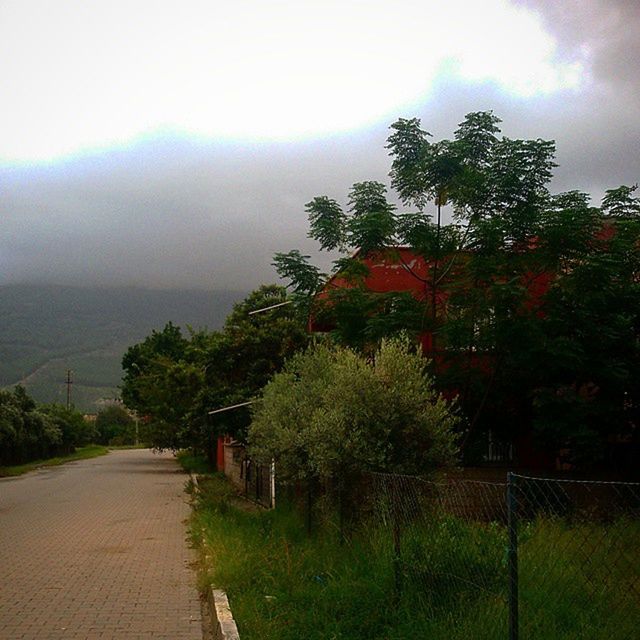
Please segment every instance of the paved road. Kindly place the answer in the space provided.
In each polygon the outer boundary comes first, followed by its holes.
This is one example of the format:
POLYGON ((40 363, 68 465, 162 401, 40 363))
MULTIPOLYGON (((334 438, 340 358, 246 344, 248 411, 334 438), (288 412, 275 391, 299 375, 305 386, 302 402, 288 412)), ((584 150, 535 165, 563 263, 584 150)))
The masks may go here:
POLYGON ((200 609, 193 572, 189 565, 193 558, 186 542, 185 519, 190 511, 183 491, 186 478, 171 455, 154 455, 148 450, 125 450, 98 458, 45 469, 16 478, 0 480, 0 640, 24 639, 119 640, 147 639, 162 640, 202 640, 200 609))

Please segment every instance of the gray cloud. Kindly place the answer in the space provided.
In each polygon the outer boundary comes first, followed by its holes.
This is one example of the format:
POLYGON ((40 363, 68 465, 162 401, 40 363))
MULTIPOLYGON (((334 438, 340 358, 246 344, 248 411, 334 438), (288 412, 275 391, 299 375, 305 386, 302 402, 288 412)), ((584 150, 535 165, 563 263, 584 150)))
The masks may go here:
POLYGON ((312 252, 315 244, 308 239, 304 204, 316 195, 327 194, 344 202, 351 183, 367 179, 386 180, 390 162, 384 147, 388 124, 397 117, 419 116, 435 138, 449 137, 468 111, 492 109, 503 119, 503 132, 510 137, 555 138, 559 165, 552 185, 555 190, 582 189, 599 199, 605 189, 640 180, 640 78, 640 5, 634 0, 566 0, 518 0, 520 4, 538 13, 558 43, 561 56, 568 61, 580 59, 586 49, 591 52, 590 81, 583 87, 546 96, 514 97, 492 84, 462 82, 441 75, 428 96, 410 112, 391 114, 386 122, 351 133, 302 142, 246 144, 204 142, 172 136, 143 140, 128 148, 42 166, 0 167, 0 283, 29 281, 85 284, 246 289, 276 279, 270 264, 273 253, 296 247, 312 252))
MULTIPOLYGON (((234 146, 161 139, 143 143, 126 151, 85 158, 43 168, 1 169, 0 186, 3 227, 0 249, 3 282, 30 280, 71 283, 128 284, 163 286, 196 286, 206 288, 243 288, 276 278, 270 266, 272 254, 292 246, 315 247, 306 237, 305 203, 317 192, 344 193, 359 171, 362 177, 385 177, 384 154, 377 167, 366 159, 374 156, 349 139, 338 138, 300 144, 234 146)), ((371 145, 379 149, 385 137, 371 145)))
POLYGON ((536 0, 517 0, 517 3, 539 14, 548 30, 558 38, 560 49, 564 56, 569 59, 581 57, 585 53, 591 60, 591 70, 596 81, 613 87, 618 91, 627 91, 637 96, 638 82, 638 66, 640 62, 640 4, 634 0, 536 0))

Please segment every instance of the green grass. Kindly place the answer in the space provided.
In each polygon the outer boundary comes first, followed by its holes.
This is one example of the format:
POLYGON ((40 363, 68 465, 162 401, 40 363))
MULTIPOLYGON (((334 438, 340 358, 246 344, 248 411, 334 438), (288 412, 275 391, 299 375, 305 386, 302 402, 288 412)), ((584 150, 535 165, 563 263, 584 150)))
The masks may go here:
MULTIPOLYGON (((202 587, 211 584, 226 591, 243 640, 365 640, 413 640, 418 637, 433 640, 507 640, 507 535, 502 525, 469 523, 453 518, 425 519, 415 526, 403 524, 402 557, 399 573, 404 589, 397 596, 391 528, 375 517, 353 532, 348 542, 340 543, 336 530, 328 524, 307 537, 301 517, 291 509, 268 511, 244 508, 223 476, 215 475, 200 482, 202 493, 192 517, 192 535, 203 551, 202 587)), ((633 637, 640 624, 639 577, 638 522, 619 521, 610 525, 570 525, 557 521, 541 519, 522 528, 520 544, 521 637, 531 640, 621 640, 633 637), (623 563, 619 554, 627 554, 623 563)))
POLYGON ((56 466, 73 461, 97 457, 108 453, 108 448, 100 445, 90 445, 77 448, 75 452, 69 455, 40 460, 36 460, 22 465, 8 466, 0 467, 0 477, 17 476, 41 467, 56 466))

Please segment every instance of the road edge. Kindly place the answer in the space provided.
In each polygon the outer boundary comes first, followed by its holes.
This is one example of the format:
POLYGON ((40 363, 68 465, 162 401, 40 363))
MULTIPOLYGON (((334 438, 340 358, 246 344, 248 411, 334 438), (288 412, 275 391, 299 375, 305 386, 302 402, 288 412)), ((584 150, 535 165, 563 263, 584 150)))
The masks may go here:
MULTIPOLYGON (((238 629, 229 604, 228 597, 225 591, 209 586, 206 595, 212 630, 214 640, 240 640, 238 629)), ((190 473, 190 477, 194 495, 200 493, 197 475, 190 473)), ((206 544, 203 539, 202 544, 202 549, 205 549, 206 544)))

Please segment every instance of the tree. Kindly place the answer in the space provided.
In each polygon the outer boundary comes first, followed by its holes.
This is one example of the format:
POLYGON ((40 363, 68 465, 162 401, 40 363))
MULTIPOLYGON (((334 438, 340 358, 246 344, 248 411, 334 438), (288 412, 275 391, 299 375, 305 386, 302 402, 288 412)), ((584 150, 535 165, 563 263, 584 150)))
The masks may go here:
POLYGON ((10 465, 23 463, 37 459, 42 459, 71 452, 78 445, 85 444, 91 440, 93 433, 81 414, 73 409, 67 409, 60 405, 44 405, 38 406, 21 385, 17 385, 13 390, 0 390, 0 463, 10 465))
POLYGON ((99 411, 95 423, 95 427, 97 434, 99 443, 104 444, 118 445, 135 444, 137 435, 136 432, 136 421, 124 407, 115 404, 106 407, 99 411))
POLYGON ((241 440, 245 438, 250 419, 249 408, 245 407, 209 417, 208 411, 253 400, 263 387, 282 366, 287 358, 307 344, 308 338, 304 317, 295 306, 287 304, 262 313, 262 310, 287 301, 286 291, 283 287, 275 285, 263 285, 234 307, 221 332, 195 334, 191 341, 191 349, 203 373, 203 382, 194 401, 188 420, 191 428, 209 452, 213 451, 213 437, 228 434, 241 440), (249 315, 256 310, 261 312, 249 315))
POLYGON ((243 438, 249 419, 248 411, 238 410, 212 420, 207 416, 210 410, 251 400, 282 365, 287 357, 306 344, 307 338, 303 319, 295 306, 285 305, 264 313, 249 315, 251 311, 260 310, 286 300, 286 290, 282 287, 271 285, 261 287, 235 306, 221 331, 192 331, 184 338, 180 329, 169 323, 161 333, 155 331, 140 344, 132 346, 124 356, 122 396, 126 405, 149 419, 148 428, 152 446, 173 449, 191 447, 212 453, 214 437, 227 433, 243 438))
MULTIPOLYGON (((319 240, 321 250, 341 249, 346 256, 335 261, 335 271, 352 270, 363 280, 363 271, 352 264, 372 252, 398 244, 410 245, 415 253, 432 262, 429 290, 428 329, 437 337, 440 331, 436 291, 447 284, 447 278, 460 255, 472 251, 494 257, 537 233, 544 204, 550 196, 546 188, 553 166, 554 142, 539 140, 515 140, 497 137, 499 119, 490 112, 469 113, 457 130, 453 139, 430 143, 431 134, 421 129, 419 119, 401 119, 392 125, 387 147, 392 157, 391 182, 404 205, 415 207, 416 211, 397 214, 393 205, 387 201, 385 184, 377 182, 355 183, 348 196, 349 209, 345 214, 336 202, 326 196, 317 197, 307 205, 310 224, 310 236, 319 240), (447 203, 453 208, 454 224, 442 226, 441 209, 447 203), (430 202, 436 206, 437 221, 433 223, 433 214, 424 211, 430 202), (346 257, 356 249, 360 250, 356 258, 346 257)), ((294 291, 314 295, 323 285, 321 274, 298 250, 276 254, 274 264, 280 275, 289 281, 294 291)))
POLYGON ((121 391, 124 404, 142 415, 155 413, 157 399, 154 392, 153 378, 159 375, 158 369, 161 363, 174 362, 180 359, 183 355, 187 345, 187 341, 183 336, 180 328, 168 322, 162 331, 153 331, 144 341, 129 348, 123 357, 122 366, 124 373, 121 391))
POLYGON ((84 418, 83 414, 72 407, 68 409, 66 406, 59 404, 47 404, 40 407, 41 412, 48 416, 51 421, 59 430, 61 434, 60 446, 64 453, 70 453, 78 446, 86 445, 96 441, 96 433, 93 425, 84 418))
POLYGON ((180 328, 170 322, 160 331, 154 330, 143 342, 130 347, 124 355, 122 364, 124 372, 121 392, 124 405, 144 417, 148 424, 150 443, 158 449, 177 449, 184 445, 182 436, 184 418, 192 404, 196 394, 202 383, 202 373, 197 364, 189 360, 188 355, 189 340, 183 336, 180 328))
POLYGON ((264 389, 261 400, 254 412, 248 436, 251 456, 266 463, 275 460, 280 479, 340 478, 357 471, 383 471, 427 475, 444 466, 452 464, 455 458, 454 426, 458 420, 450 404, 435 391, 432 378, 425 372, 425 361, 419 353, 412 353, 407 340, 384 340, 371 360, 349 349, 318 345, 294 356, 264 389))
POLYGON ((590 206, 588 195, 575 191, 553 195, 548 188, 554 164, 555 143, 543 139, 523 140, 500 137, 499 118, 489 111, 468 114, 450 139, 433 142, 418 119, 401 119, 392 124, 387 146, 392 158, 391 183, 407 211, 399 212, 387 201, 385 184, 369 182, 355 184, 348 196, 349 208, 345 213, 337 202, 327 196, 315 197, 307 206, 311 236, 319 241, 321 250, 341 251, 333 269, 349 287, 327 287, 318 270, 296 251, 275 256, 274 264, 293 290, 312 299, 305 302, 331 331, 337 342, 366 351, 372 351, 382 338, 404 329, 416 336, 430 334, 438 388, 457 394, 466 419, 465 454, 472 458, 474 446, 490 428, 509 439, 534 426, 539 442, 550 450, 569 446, 578 460, 596 459, 609 435, 627 433, 637 425, 640 402, 639 368, 640 199, 634 196, 635 187, 624 186, 607 191, 601 207, 590 206), (428 276, 420 277, 403 264, 425 294, 423 300, 402 292, 375 293, 366 288, 366 258, 376 252, 380 259, 399 260, 392 247, 405 244, 428 264, 428 276), (453 222, 442 224, 442 207, 450 206, 453 222))

